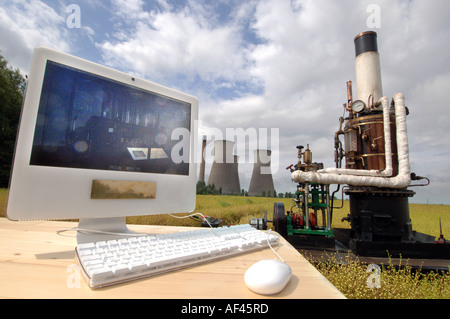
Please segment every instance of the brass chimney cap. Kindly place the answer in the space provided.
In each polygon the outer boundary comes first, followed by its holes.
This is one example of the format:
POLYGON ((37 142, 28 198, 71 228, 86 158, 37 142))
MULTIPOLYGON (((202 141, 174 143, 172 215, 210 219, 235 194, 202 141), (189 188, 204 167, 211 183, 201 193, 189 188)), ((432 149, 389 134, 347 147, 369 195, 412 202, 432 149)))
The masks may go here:
POLYGON ((354 38, 354 42, 356 42, 357 39, 362 36, 367 35, 373 35, 377 37, 377 33, 373 31, 367 31, 360 33, 354 38))

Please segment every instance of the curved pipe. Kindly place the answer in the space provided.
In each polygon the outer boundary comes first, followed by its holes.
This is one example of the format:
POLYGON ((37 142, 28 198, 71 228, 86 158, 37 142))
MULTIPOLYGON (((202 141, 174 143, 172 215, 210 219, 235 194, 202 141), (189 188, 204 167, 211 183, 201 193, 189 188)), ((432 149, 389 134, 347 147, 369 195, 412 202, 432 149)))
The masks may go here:
POLYGON ((385 160, 386 166, 384 170, 373 170, 351 169, 329 168, 322 169, 317 171, 317 173, 342 174, 347 175, 370 176, 377 176, 388 177, 392 176, 393 172, 392 163, 392 152, 391 139, 390 124, 389 105, 389 101, 387 97, 383 97, 380 99, 383 109, 384 137, 385 145, 385 160))
POLYGON ((411 182, 410 175, 409 150, 407 138, 406 117, 406 109, 403 94, 398 93, 394 96, 395 108, 395 117, 397 129, 396 136, 397 140, 399 167, 398 175, 394 177, 372 176, 368 176, 341 174, 321 172, 310 172, 296 171, 291 174, 291 179, 295 182, 311 182, 323 184, 346 184, 354 186, 365 186, 395 188, 404 188, 409 186, 411 182))

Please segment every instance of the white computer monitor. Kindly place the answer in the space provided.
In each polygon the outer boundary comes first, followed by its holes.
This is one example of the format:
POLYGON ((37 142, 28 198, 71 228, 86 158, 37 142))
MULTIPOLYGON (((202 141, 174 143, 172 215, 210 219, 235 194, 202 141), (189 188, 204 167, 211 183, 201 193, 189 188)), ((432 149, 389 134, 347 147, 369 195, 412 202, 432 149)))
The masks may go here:
POLYGON ((195 209, 196 187, 196 169, 195 160, 197 134, 194 123, 198 118, 198 102, 195 97, 73 56, 39 46, 35 51, 22 111, 11 177, 7 207, 7 217, 12 220, 47 220, 80 219, 80 228, 98 228, 108 231, 123 231, 126 216, 190 212, 195 209))

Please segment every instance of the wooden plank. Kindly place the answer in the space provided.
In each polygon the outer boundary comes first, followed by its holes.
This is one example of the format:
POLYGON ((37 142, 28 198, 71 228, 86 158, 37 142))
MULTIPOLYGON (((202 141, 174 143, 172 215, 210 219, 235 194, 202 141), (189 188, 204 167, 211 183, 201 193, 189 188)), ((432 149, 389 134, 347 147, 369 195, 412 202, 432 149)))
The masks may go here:
MULTIPOLYGON (((293 269, 293 277, 285 289, 275 296, 267 297, 255 294, 246 287, 243 279, 246 269, 261 259, 277 258, 269 248, 258 251, 207 263, 180 270, 105 288, 94 290, 90 289, 81 274, 74 252, 76 244, 75 232, 71 233, 55 234, 58 229, 76 227, 77 223, 63 222, 13 222, 0 217, 0 281, 2 286, 0 298, 125 298, 218 299, 305 298, 345 298, 342 294, 311 265, 299 252, 283 239, 275 249, 293 269)), ((133 225, 129 228, 138 232, 155 233, 163 233, 193 229, 188 227, 142 226, 133 225)))

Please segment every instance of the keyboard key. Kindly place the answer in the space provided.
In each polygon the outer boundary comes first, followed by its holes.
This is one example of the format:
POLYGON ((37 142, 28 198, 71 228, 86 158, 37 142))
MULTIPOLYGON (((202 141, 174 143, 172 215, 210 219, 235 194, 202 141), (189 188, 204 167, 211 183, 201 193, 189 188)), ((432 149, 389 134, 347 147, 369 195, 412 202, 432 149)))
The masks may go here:
POLYGON ((89 280, 89 284, 92 288, 96 288, 176 269, 236 254, 252 251, 263 248, 268 246, 267 239, 273 245, 277 244, 278 236, 259 231, 249 225, 240 225, 236 226, 209 229, 198 229, 170 234, 139 236, 123 239, 82 244, 78 245, 76 249, 79 261, 89 280))
POLYGON ((98 268, 91 271, 90 274, 92 281, 97 282, 97 281, 101 281, 105 279, 110 278, 114 276, 114 274, 109 268, 105 267, 103 268, 98 268))

